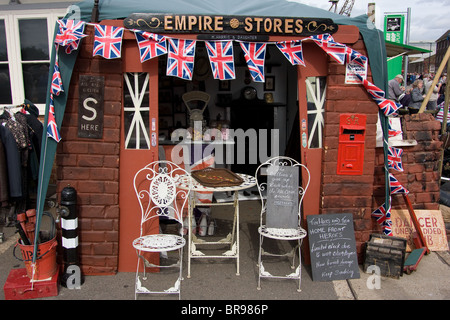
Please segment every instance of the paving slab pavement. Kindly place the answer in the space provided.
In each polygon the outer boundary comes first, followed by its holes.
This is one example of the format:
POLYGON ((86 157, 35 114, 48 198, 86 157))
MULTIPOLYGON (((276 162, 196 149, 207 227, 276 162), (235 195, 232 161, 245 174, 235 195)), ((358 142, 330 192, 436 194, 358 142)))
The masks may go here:
MULTIPOLYGON (((450 259, 449 252, 433 252, 423 257, 417 270, 408 275, 404 275, 398 279, 380 277, 379 286, 370 285, 369 279, 373 285, 373 274, 367 274, 360 270, 360 279, 355 279, 327 282, 317 282, 312 280, 310 266, 302 265, 302 290, 299 294, 296 290, 296 282, 289 280, 263 279, 261 290, 257 290, 257 232, 259 203, 255 201, 241 201, 240 206, 240 242, 240 275, 236 276, 236 265, 234 260, 193 260, 191 268, 191 278, 187 279, 187 265, 185 261, 183 268, 184 280, 182 284, 182 300, 191 301, 290 301, 295 300, 300 301, 323 300, 333 301, 344 300, 450 300, 450 259)), ((58 296, 44 298, 40 300, 134 300, 134 273, 119 272, 115 275, 103 276, 86 276, 81 288, 70 290, 60 286, 58 296)), ((11 269, 24 267, 23 263, 13 258, 12 251, 17 237, 14 233, 14 228, 3 228, 7 238, 0 246, 0 286, 3 287, 11 269)), ((213 211, 213 215, 218 221, 218 230, 227 223, 220 212, 213 211)), ((151 299, 176 300, 177 296, 163 297, 146 296, 139 299, 151 299)), ((5 300, 3 289, 0 293, 0 300, 5 300)))

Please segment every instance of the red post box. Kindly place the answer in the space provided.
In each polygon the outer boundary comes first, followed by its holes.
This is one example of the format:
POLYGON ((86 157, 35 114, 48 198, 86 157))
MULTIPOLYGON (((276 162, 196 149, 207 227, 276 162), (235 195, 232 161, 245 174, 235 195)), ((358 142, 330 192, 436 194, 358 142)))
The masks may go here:
POLYGON ((362 175, 363 171, 366 124, 366 115, 358 114, 340 114, 339 131, 339 144, 338 151, 337 174, 340 175, 362 175))

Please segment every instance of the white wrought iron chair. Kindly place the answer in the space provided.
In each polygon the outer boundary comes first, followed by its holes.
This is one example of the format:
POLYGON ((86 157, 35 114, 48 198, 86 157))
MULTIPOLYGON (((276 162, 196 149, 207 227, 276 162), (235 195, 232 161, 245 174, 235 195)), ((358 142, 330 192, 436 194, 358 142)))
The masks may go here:
MULTIPOLYGON (((135 300, 140 293, 169 294, 178 294, 179 300, 181 297, 182 263, 183 251, 186 241, 183 237, 183 212, 188 203, 190 189, 184 190, 177 188, 177 181, 182 175, 184 184, 191 184, 191 177, 189 173, 172 162, 162 160, 153 162, 138 171, 134 178, 134 187, 141 211, 140 236, 133 241, 133 246, 136 250, 138 257, 135 285, 135 300), (178 276, 173 286, 168 289, 162 290, 155 283, 151 284, 155 289, 147 289, 150 285, 147 280, 146 268, 157 268, 153 270, 168 276, 170 272, 164 272, 165 268, 179 268, 178 276)), ((152 277, 157 276, 156 272, 152 277)))
POLYGON ((301 209, 302 201, 309 185, 310 179, 310 173, 306 166, 289 157, 279 156, 270 159, 260 165, 256 170, 255 177, 261 200, 261 206, 260 225, 258 229, 260 236, 258 262, 258 284, 257 289, 261 290, 261 278, 272 278, 291 279, 298 280, 298 287, 297 291, 301 292, 301 247, 303 239, 306 237, 307 233, 301 226, 301 209), (293 258, 291 268, 296 270, 294 272, 286 275, 273 275, 264 268, 262 256, 281 257, 293 258), (263 247, 264 238, 272 238, 272 245, 276 245, 278 240, 296 242, 294 247, 290 251, 286 249, 286 246, 277 250, 273 247, 269 250, 265 251, 263 247), (299 260, 298 267, 295 266, 296 249, 298 249, 299 260))

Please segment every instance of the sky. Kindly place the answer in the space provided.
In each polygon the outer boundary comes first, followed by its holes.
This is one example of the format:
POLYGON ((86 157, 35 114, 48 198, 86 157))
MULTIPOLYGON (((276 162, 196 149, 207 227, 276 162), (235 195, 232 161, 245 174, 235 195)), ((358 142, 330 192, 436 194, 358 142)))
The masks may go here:
MULTIPOLYGON (((450 29, 450 0, 366 0, 355 0, 351 16, 352 17, 358 16, 362 14, 367 14, 368 3, 375 3, 375 17, 376 21, 375 26, 382 31, 384 27, 384 17, 385 13, 392 13, 407 12, 407 8, 411 8, 410 43, 415 42, 434 42, 443 35, 446 31, 450 29)), ((330 2, 327 0, 290 0, 327 10, 331 7, 330 2)), ((339 11, 344 4, 346 0, 339 0, 337 7, 339 11)))

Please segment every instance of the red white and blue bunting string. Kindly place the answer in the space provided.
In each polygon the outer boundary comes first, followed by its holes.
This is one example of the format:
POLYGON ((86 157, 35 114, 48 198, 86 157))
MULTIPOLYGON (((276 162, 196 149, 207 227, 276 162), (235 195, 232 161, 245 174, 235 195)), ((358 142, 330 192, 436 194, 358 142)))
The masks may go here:
MULTIPOLYGON (((135 34, 140 53, 140 59, 142 63, 148 60, 164 54, 168 54, 166 75, 191 80, 193 75, 196 40, 178 39, 138 30, 130 29, 135 34)), ((124 28, 67 20, 59 20, 59 29, 55 37, 56 47, 63 46, 68 54, 77 49, 82 38, 87 37, 83 33, 86 24, 95 26, 95 34, 93 56, 98 55, 108 59, 121 58, 122 39, 124 28)), ((323 34, 309 37, 299 40, 278 42, 274 43, 280 51, 291 64, 306 66, 303 58, 302 41, 313 41, 321 48, 335 61, 340 64, 354 64, 365 69, 368 61, 367 57, 341 43, 336 42, 330 34, 323 34)), ((219 41, 205 41, 214 79, 223 80, 235 79, 235 69, 232 40, 221 40, 219 41)), ((265 82, 264 68, 266 47, 269 42, 256 42, 238 41, 244 53, 248 68, 254 82, 265 82)), ((401 105, 385 97, 385 92, 355 72, 356 76, 386 117, 396 115, 401 105)), ((376 210, 372 214, 383 228, 383 232, 388 235, 392 235, 392 223, 390 213, 391 208, 385 208, 384 204, 376 210)), ((389 147, 389 164, 387 168, 402 171, 401 157, 403 150, 389 147)), ((54 119, 54 107, 49 114, 49 135, 57 141, 61 139, 54 119)), ((55 64, 51 95, 57 94, 58 86, 63 90, 59 67, 55 64)), ((391 193, 409 193, 406 189, 402 187, 390 172, 389 187, 391 193)), ((389 128, 389 138, 402 132, 396 131, 389 128)))

